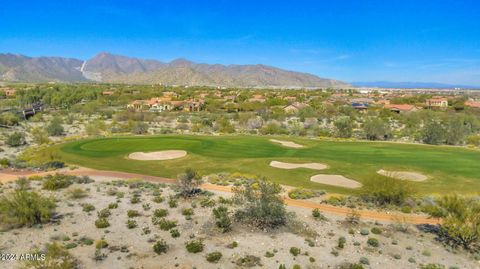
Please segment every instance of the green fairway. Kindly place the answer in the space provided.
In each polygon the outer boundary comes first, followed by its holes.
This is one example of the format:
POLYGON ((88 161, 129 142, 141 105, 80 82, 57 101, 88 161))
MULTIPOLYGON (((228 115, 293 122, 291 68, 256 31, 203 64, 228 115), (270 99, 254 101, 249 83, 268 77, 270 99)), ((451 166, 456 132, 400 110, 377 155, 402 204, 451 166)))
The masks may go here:
POLYGON ((92 168, 130 172, 168 177, 174 177, 187 167, 191 167, 203 174, 219 172, 238 172, 265 176, 269 179, 282 184, 319 189, 341 193, 349 193, 353 190, 310 182, 309 178, 316 174, 339 174, 361 182, 373 176, 377 178, 376 171, 380 169, 417 171, 431 177, 427 181, 413 183, 421 193, 449 193, 453 192, 476 193, 480 192, 480 152, 460 148, 402 144, 374 142, 337 142, 295 138, 277 138, 296 142, 306 147, 297 149, 284 147, 268 140, 272 137, 250 136, 190 136, 167 135, 163 136, 121 137, 84 140, 71 142, 57 146, 61 157, 66 162, 92 168), (179 159, 164 161, 139 161, 126 159, 129 153, 142 151, 146 152, 172 149, 187 150, 188 156, 179 159), (330 168, 320 171, 301 168, 299 169, 287 170, 270 167, 268 163, 273 160, 291 162, 318 162, 327 164, 330 168))

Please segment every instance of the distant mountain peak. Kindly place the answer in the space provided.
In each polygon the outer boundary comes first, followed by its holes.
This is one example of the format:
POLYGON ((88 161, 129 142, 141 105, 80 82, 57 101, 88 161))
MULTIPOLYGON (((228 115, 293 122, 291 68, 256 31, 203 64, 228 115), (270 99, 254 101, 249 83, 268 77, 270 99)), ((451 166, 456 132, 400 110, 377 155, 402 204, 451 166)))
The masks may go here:
POLYGON ((293 88, 330 88, 350 87, 350 85, 340 81, 322 78, 310 74, 284 70, 277 68, 260 64, 252 65, 244 65, 198 64, 183 58, 176 59, 168 63, 164 63, 156 60, 143 59, 113 54, 108 52, 100 52, 90 59, 85 61, 58 57, 46 57, 32 58, 21 55, 0 54, 0 80, 7 81, 23 81, 34 82, 57 81, 67 82, 94 81, 115 83, 142 84, 187 85, 233 87, 270 87, 293 88))

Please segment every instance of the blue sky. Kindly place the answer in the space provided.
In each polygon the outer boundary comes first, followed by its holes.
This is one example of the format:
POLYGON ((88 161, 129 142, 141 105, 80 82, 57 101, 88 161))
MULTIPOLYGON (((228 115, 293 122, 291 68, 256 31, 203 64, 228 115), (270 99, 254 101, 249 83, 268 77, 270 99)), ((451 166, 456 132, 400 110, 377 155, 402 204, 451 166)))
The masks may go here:
POLYGON ((166 61, 182 57, 198 62, 230 64, 253 64, 260 63, 347 81, 417 81, 480 85, 480 1, 469 0, 455 1, 365 0, 339 1, 248 1, 180 1, 104 1, 100 0, 68 1, 12 1, 0 0, 0 52, 18 53, 33 56, 63 56, 87 59, 101 51, 166 61))

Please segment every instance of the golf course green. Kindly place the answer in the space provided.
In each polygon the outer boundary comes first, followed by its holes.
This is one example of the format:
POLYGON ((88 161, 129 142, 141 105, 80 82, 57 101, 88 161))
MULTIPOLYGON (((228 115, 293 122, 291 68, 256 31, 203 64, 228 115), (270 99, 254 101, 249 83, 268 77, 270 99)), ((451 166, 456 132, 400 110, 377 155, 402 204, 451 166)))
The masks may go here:
POLYGON ((338 174, 362 183, 370 179, 381 180, 384 178, 375 172, 381 169, 396 171, 414 171, 429 176, 428 180, 421 182, 412 182, 418 191, 424 194, 447 193, 480 193, 480 152, 463 148, 378 142, 328 141, 286 137, 274 138, 295 142, 305 146, 301 148, 291 148, 269 141, 272 137, 258 136, 209 136, 163 135, 153 136, 117 137, 79 140, 55 146, 61 159, 68 163, 96 169, 129 172, 167 177, 174 177, 188 167, 194 168, 203 175, 220 172, 236 172, 264 176, 273 181, 290 186, 299 186, 339 193, 350 193, 356 190, 311 182, 310 177, 317 174, 338 174), (129 154, 135 152, 151 152, 163 150, 185 150, 188 154, 180 159, 156 161, 133 160, 128 158, 129 154), (327 169, 320 171, 302 168, 288 170, 271 167, 269 163, 273 160, 277 161, 298 163, 317 162, 328 165, 327 169))

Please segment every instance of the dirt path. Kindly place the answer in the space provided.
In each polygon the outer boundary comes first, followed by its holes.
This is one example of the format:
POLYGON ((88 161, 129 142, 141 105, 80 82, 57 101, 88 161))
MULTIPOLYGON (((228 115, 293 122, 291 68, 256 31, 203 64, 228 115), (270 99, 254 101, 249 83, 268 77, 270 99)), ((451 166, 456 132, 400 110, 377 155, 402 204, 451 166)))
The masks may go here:
MULTIPOLYGON (((440 223, 438 219, 434 219, 419 215, 396 213, 381 212, 366 210, 358 210, 358 212, 362 218, 377 221, 395 222, 400 220, 403 222, 413 224, 430 224, 434 225, 440 223)), ((98 176, 113 177, 121 179, 143 179, 148 181, 166 183, 176 183, 175 179, 131 173, 111 171, 96 170, 87 168, 80 168, 75 170, 62 170, 61 172, 69 175, 86 176, 98 176)), ((325 204, 321 204, 309 201, 291 199, 284 196, 284 200, 287 205, 301 208, 312 209, 318 208, 323 212, 342 216, 346 216, 351 210, 350 208, 338 207, 325 204)), ((44 172, 39 173, 31 172, 22 172, 0 171, 0 183, 15 180, 20 177, 25 176, 27 177, 37 175, 42 176, 59 172, 60 171, 44 172)), ((232 193, 232 188, 229 186, 221 186, 208 183, 205 183, 200 187, 207 190, 232 193)))

